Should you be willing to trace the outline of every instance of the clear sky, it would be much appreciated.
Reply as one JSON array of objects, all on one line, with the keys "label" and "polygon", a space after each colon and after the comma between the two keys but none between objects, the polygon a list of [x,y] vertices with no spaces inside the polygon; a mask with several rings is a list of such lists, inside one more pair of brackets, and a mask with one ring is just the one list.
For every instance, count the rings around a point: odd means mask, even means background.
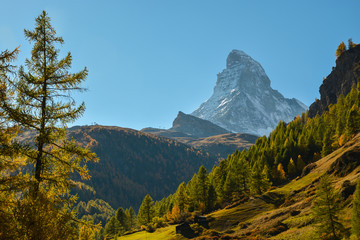
[{"label": "clear sky", "polygon": [[327,76],[335,64],[335,51],[340,42],[352,38],[355,43],[360,43],[360,0],[339,1],[335,0],[250,0],[246,1],[238,0],[111,0],[104,1],[66,0],[61,1],[37,0],[0,0],[1,11],[0,20],[0,50],[12,49],[21,44],[21,52],[17,64],[24,64],[24,59],[30,57],[31,46],[24,38],[23,29],[34,29],[35,19],[43,10],[47,11],[58,34],[64,38],[65,42],[61,49],[62,55],[69,51],[73,54],[73,72],[88,66],[89,75],[85,85],[89,90],[76,98],[80,101],[84,99],[87,109],[83,117],[73,124],[82,125],[95,123],[140,129],[149,126],[154,127],[169,128],[178,111],[190,113],[211,96],[216,80],[216,75],[224,69],[227,55],[233,49],[243,50],[262,65],[271,81],[271,86],[289,98],[295,97],[309,106],[319,95],[318,90],[323,78]]}]

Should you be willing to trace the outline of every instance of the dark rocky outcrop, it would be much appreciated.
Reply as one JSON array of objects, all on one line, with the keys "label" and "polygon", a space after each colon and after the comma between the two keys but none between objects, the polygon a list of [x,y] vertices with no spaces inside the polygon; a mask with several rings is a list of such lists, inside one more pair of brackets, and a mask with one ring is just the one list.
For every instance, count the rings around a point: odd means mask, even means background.
[{"label": "dark rocky outcrop", "polygon": [[302,172],[301,177],[303,177],[310,173],[310,171],[316,167],[316,163],[311,163],[306,166],[304,168]]},{"label": "dark rocky outcrop", "polygon": [[173,123],[172,127],[169,129],[145,128],[140,131],[145,132],[166,137],[175,138],[182,137],[180,138],[186,137],[195,139],[208,137],[223,134],[230,133],[229,131],[214,124],[209,121],[201,119],[191,115],[184,113],[180,111],[179,112]]},{"label": "dark rocky outcrop", "polygon": [[200,138],[208,137],[222,134],[229,133],[229,131],[214,124],[209,121],[201,119],[197,117],[191,115],[185,114],[184,113],[180,111],[178,115],[174,121],[173,122],[173,126],[169,129],[174,131],[186,133],[186,134]]},{"label": "dark rocky outcrop", "polygon": [[342,94],[345,96],[349,93],[353,85],[358,83],[360,79],[360,45],[358,45],[353,48],[346,51],[340,55],[336,61],[336,66],[323,82],[319,89],[320,95],[320,100],[316,100],[309,108],[309,116],[314,117],[317,113],[320,114],[327,110],[329,105],[337,102],[338,97]]},{"label": "dark rocky outcrop", "polygon": [[225,158],[236,150],[248,149],[252,145],[253,145],[258,137],[250,134],[238,133],[231,133],[227,130],[216,125],[209,121],[184,113],[180,111],[173,122],[173,126],[169,129],[145,128],[140,131],[174,139],[178,141],[210,153],[219,157],[220,158]]},{"label": "dark rocky outcrop", "polygon": [[340,157],[331,165],[329,170],[328,171],[329,174],[335,174],[336,176],[343,177],[347,175],[360,165],[360,150],[359,148],[345,153]]}]

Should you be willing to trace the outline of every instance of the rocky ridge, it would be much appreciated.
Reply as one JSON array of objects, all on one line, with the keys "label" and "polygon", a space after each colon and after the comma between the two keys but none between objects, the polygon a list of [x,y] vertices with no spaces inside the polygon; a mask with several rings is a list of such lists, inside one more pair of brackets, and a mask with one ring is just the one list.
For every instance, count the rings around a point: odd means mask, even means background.
[{"label": "rocky ridge", "polygon": [[341,94],[345,96],[351,91],[352,86],[360,81],[360,45],[358,45],[353,48],[346,51],[340,55],[336,61],[336,65],[333,70],[324,80],[319,90],[320,94],[320,100],[316,100],[309,108],[309,116],[314,117],[317,113],[320,114],[327,110],[329,105],[336,103],[338,98]]}]

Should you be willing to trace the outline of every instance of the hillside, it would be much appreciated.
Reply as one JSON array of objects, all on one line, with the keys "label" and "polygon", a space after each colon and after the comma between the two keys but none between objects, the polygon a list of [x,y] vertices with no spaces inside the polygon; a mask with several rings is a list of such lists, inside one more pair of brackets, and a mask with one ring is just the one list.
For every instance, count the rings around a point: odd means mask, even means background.
[{"label": "hillside", "polygon": [[225,134],[217,135],[204,138],[195,139],[187,138],[174,138],[179,141],[187,144],[194,147],[194,148],[198,148],[215,155],[221,158],[225,158],[236,150],[242,151],[244,149],[249,149],[255,142],[258,137],[250,134],[236,133],[229,133]]},{"label": "hillside", "polygon": [[92,179],[86,183],[93,187],[96,192],[95,196],[84,190],[78,192],[81,200],[87,200],[97,198],[103,199],[116,209],[120,206],[128,208],[131,204],[135,209],[139,206],[144,196],[149,192],[154,199],[159,199],[175,191],[177,186],[183,181],[188,181],[201,165],[210,169],[217,159],[208,154],[173,140],[153,135],[130,129],[117,127],[97,126],[83,126],[70,129],[69,134],[82,144],[91,148],[97,155],[100,159],[99,163],[88,165]]},{"label": "hillside", "polygon": [[[208,229],[204,229],[202,236],[194,239],[283,239],[291,240],[294,239],[311,239],[315,238],[314,231],[314,222],[310,212],[311,207],[318,181],[323,174],[328,173],[332,175],[336,188],[341,192],[342,198],[341,200],[343,209],[340,214],[345,220],[345,227],[350,228],[352,194],[355,189],[356,182],[359,176],[360,168],[360,162],[356,160],[360,158],[360,134],[358,134],[345,145],[339,149],[314,163],[314,167],[304,176],[291,181],[262,195],[256,195],[220,210],[212,212],[206,216],[208,220]],[[169,239],[178,240],[187,239],[180,235],[175,233],[175,226],[173,225],[162,229],[160,229],[153,233],[143,232],[136,233],[128,236],[121,237],[120,240],[128,240],[143,239],[144,236],[147,240],[163,239]]]},{"label": "hillside", "polygon": [[[288,123],[282,122],[267,136],[260,137],[247,151],[237,151],[222,161],[208,173],[203,168],[185,185],[180,185],[176,193],[165,198],[154,206],[158,209],[169,208],[169,202],[173,204],[171,211],[159,211],[157,216],[166,218],[169,224],[187,220],[189,225],[183,224],[178,226],[183,236],[201,239],[343,239],[348,239],[350,232],[353,207],[353,196],[360,171],[360,98],[360,83],[352,87],[351,91],[345,96],[341,94],[337,96],[334,104],[323,105],[328,109],[313,117],[307,112]],[[348,84],[349,78],[344,77],[337,81],[343,85]],[[206,221],[193,216],[212,212],[206,216]],[[353,58],[342,64],[355,64]],[[333,186],[340,196],[330,192]],[[337,60],[337,65],[333,72],[342,67]],[[333,220],[339,215],[339,219],[335,226]],[[320,231],[316,231],[318,225],[323,225]],[[168,239],[178,239],[174,234]],[[357,215],[360,210],[355,208]],[[167,231],[171,235],[171,228]],[[352,72],[356,73],[357,67]],[[185,203],[184,198],[189,199]],[[313,213],[316,208],[317,214]]]}]

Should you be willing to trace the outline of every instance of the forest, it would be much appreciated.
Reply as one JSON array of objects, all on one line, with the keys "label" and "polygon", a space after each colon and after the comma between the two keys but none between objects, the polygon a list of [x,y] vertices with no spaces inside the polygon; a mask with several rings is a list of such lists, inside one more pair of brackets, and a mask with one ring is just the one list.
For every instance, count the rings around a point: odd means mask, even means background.
[{"label": "forest", "polygon": [[[238,202],[243,202],[251,198],[288,183],[294,179],[301,178],[308,166],[343,146],[360,131],[360,83],[354,84],[349,94],[339,96],[336,104],[328,106],[328,110],[311,118],[308,112],[297,117],[289,123],[281,122],[269,136],[260,137],[248,150],[236,151],[218,164],[209,171],[202,165],[189,181],[181,183],[173,194],[155,202],[148,193],[144,198],[140,207],[119,208],[115,211],[106,201],[99,199],[82,202],[70,191],[75,187],[85,189],[91,188],[82,182],[91,178],[87,163],[95,163],[100,160],[90,149],[67,137],[67,125],[82,116],[85,110],[85,103],[76,104],[71,93],[84,90],[82,85],[88,74],[87,68],[75,73],[71,73],[72,54],[68,53],[60,60],[58,47],[65,42],[57,35],[45,10],[36,20],[35,30],[24,30],[26,39],[33,44],[31,57],[25,61],[25,67],[13,65],[21,49],[5,50],[0,53],[0,157],[0,239],[112,239],[139,231],[154,232],[157,228],[182,223]],[[315,200],[312,207],[314,219],[318,219],[318,235],[322,239],[360,238],[360,183],[355,191],[352,210],[352,229],[345,229],[337,213],[339,206],[336,193],[327,174],[319,179]],[[35,138],[31,141],[20,141],[17,135],[26,130],[33,131]],[[339,57],[344,52],[357,46],[350,40],[347,48],[343,42],[335,53]],[[206,230],[194,222],[191,227],[197,235]],[[356,68],[360,68],[359,62]]]}]

